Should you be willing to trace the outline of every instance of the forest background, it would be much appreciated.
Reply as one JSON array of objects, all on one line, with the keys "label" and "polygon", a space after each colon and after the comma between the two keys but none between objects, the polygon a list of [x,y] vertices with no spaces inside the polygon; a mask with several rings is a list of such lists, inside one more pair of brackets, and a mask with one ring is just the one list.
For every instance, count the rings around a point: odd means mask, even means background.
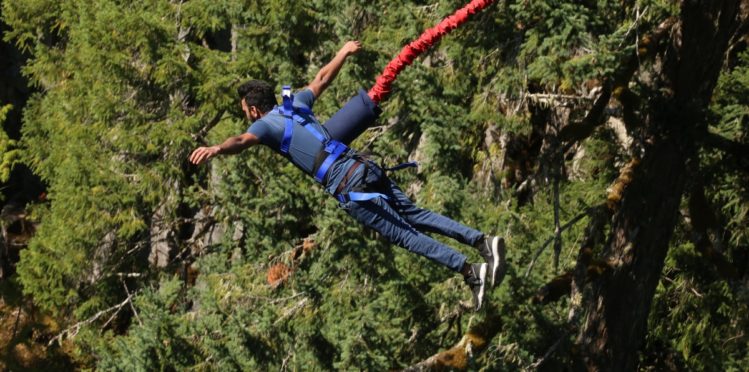
[{"label": "forest background", "polygon": [[[382,370],[443,366],[481,370],[745,370],[749,363],[749,99],[748,0],[538,0],[501,0],[448,36],[401,75],[378,123],[353,145],[379,154],[384,165],[416,159],[422,166],[392,175],[419,204],[506,239],[511,267],[503,285],[488,293],[488,306],[476,314],[467,309],[469,293],[457,275],[388,243],[353,221],[313,182],[264,147],[213,160],[208,167],[192,167],[185,159],[193,148],[246,130],[234,90],[246,78],[264,78],[276,85],[304,86],[346,40],[361,40],[364,51],[351,58],[315,108],[321,120],[330,116],[360,87],[366,88],[401,47],[460,6],[463,1],[206,1],[2,0],[0,175],[2,211],[0,253],[0,369],[55,368],[245,370]],[[478,254],[467,247],[457,247],[477,261]]]}]

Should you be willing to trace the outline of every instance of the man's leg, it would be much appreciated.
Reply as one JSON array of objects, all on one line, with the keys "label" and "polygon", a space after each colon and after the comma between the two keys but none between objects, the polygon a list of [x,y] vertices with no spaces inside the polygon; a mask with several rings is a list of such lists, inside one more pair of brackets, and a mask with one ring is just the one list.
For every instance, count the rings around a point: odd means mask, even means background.
[{"label": "man's leg", "polygon": [[446,217],[429,210],[417,207],[391,179],[385,179],[384,187],[380,187],[389,198],[388,203],[410,224],[420,230],[437,233],[454,239],[462,243],[470,245],[476,248],[489,265],[489,281],[493,287],[501,282],[506,271],[505,250],[503,238],[495,236],[486,236],[479,231],[466,226]]},{"label": "man's leg", "polygon": [[382,198],[377,198],[369,201],[345,203],[344,207],[349,214],[361,223],[377,231],[391,242],[412,252],[428,258],[447,267],[456,272],[460,272],[466,262],[466,256],[437,241],[417,230],[404,219]]},{"label": "man's leg", "polygon": [[417,207],[393,181],[388,178],[385,193],[390,198],[389,203],[406,221],[417,229],[438,234],[452,238],[464,244],[476,247],[479,243],[483,241],[484,235],[482,232],[464,225],[456,221],[427,209]]},{"label": "man's leg", "polygon": [[349,214],[363,224],[374,229],[387,238],[393,243],[405,248],[414,253],[419,254],[462,274],[472,293],[475,309],[480,309],[483,303],[486,287],[486,281],[488,273],[488,264],[484,263],[466,264],[466,257],[460,253],[445,245],[418,231],[405,220],[382,198],[377,198],[368,201],[358,202],[349,201],[343,205]]}]

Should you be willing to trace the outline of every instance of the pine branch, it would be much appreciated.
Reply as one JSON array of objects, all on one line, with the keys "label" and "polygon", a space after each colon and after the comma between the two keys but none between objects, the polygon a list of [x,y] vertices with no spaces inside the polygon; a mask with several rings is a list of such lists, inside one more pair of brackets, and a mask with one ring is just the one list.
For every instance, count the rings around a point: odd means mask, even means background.
[{"label": "pine branch", "polygon": [[18,306],[18,308],[16,312],[16,317],[13,328],[12,335],[10,339],[11,340],[15,339],[18,328],[20,322],[21,306]]},{"label": "pine branch", "polygon": [[691,232],[690,237],[697,251],[709,262],[715,267],[716,271],[723,279],[728,281],[738,279],[739,277],[738,271],[735,267],[716,246],[716,242],[711,237],[711,230],[716,238],[722,235],[720,226],[707,198],[705,192],[701,179],[697,178],[697,181],[693,184],[688,203],[688,215],[684,216],[686,220],[687,225],[691,227]]},{"label": "pine branch", "polygon": [[[631,95],[627,87],[630,81],[638,69],[642,59],[646,57],[652,57],[660,46],[660,42],[671,30],[676,21],[675,18],[669,18],[658,26],[654,32],[645,35],[641,38],[636,39],[637,47],[633,53],[624,58],[612,78],[604,79],[601,92],[595,101],[591,109],[582,121],[569,125],[562,129],[560,137],[563,142],[567,142],[565,151],[578,142],[590,136],[597,127],[604,123],[605,109],[612,97],[619,98],[622,94]],[[628,101],[620,99],[625,107],[625,111],[632,110]]]},{"label": "pine branch", "polygon": [[192,136],[195,141],[199,143],[205,143],[205,137],[209,131],[215,127],[219,123],[223,116],[226,110],[219,110],[210,121],[209,121],[196,133]]},{"label": "pine branch", "polygon": [[57,340],[58,344],[62,344],[63,339],[66,335],[70,338],[75,337],[83,326],[87,325],[92,323],[104,315],[116,310],[114,315],[109,319],[105,325],[109,323],[118,312],[125,306],[130,303],[133,297],[138,292],[134,292],[128,296],[125,300],[118,304],[104,310],[99,311],[93,316],[72,326],[67,328],[54,337],[48,342],[48,346],[50,346]]},{"label": "pine branch", "polygon": [[362,148],[361,151],[367,151],[374,142],[388,131],[393,127],[398,124],[399,120],[397,116],[396,117],[390,118],[387,125],[380,126],[367,128],[366,131],[373,131],[377,130],[378,132],[371,137],[368,141]]},{"label": "pine branch", "polygon": [[600,242],[606,222],[610,217],[610,210],[603,205],[599,205],[590,211],[591,220],[586,229],[586,234],[579,253],[575,268],[555,278],[548,284],[541,288],[533,300],[536,303],[548,304],[560,298],[567,292],[570,296],[570,308],[566,328],[556,341],[551,345],[544,355],[531,365],[532,369],[537,369],[544,364],[571,334],[578,331],[580,320],[580,309],[583,302],[585,293],[584,284],[597,278],[608,268],[601,260],[593,260],[593,247]]},{"label": "pine branch", "polygon": [[274,326],[277,325],[284,320],[294,315],[298,311],[305,307],[310,300],[307,296],[301,299],[301,300],[291,307],[286,309],[280,318],[277,319],[273,324]]},{"label": "pine branch", "polygon": [[704,145],[710,148],[721,151],[725,154],[725,161],[730,162],[736,165],[745,172],[749,173],[749,145],[735,141],[729,139],[714,133],[708,133],[704,136],[702,136]]},{"label": "pine branch", "polygon": [[603,261],[593,258],[594,247],[601,242],[604,228],[611,215],[611,210],[602,204],[595,207],[589,208],[586,214],[591,217],[586,230],[585,236],[581,245],[575,268],[557,276],[539,289],[533,298],[533,302],[539,304],[547,304],[556,301],[568,293],[572,299],[570,313],[568,317],[573,322],[577,317],[584,284],[598,277],[608,269],[608,265]]},{"label": "pine branch", "polygon": [[[537,260],[543,252],[550,244],[556,240],[557,236],[557,232],[555,230],[555,234],[548,238],[544,243],[534,254],[533,258],[530,263],[526,271],[524,277],[527,278],[535,265]],[[560,234],[564,231],[573,226],[583,218],[589,214],[593,207],[587,209],[583,212],[579,214],[571,220],[558,228],[558,234]]]},{"label": "pine branch", "polygon": [[440,339],[440,346],[444,343],[445,338],[456,322],[458,326],[458,334],[462,333],[460,325],[461,319],[463,314],[467,311],[471,311],[471,306],[460,302],[454,310],[450,313],[444,316],[440,319],[440,323],[436,324],[425,332],[420,332],[423,334],[427,334],[437,327],[440,324],[448,323],[448,327],[442,333]]}]

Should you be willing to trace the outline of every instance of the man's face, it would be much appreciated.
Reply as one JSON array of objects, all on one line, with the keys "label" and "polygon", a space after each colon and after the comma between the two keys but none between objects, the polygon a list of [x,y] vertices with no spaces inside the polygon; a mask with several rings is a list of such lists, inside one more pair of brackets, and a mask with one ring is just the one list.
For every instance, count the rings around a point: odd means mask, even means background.
[{"label": "man's face", "polygon": [[262,113],[254,106],[248,106],[244,98],[242,99],[241,100],[241,104],[242,110],[245,114],[246,118],[251,122],[253,122],[257,120],[261,117],[262,117]]}]

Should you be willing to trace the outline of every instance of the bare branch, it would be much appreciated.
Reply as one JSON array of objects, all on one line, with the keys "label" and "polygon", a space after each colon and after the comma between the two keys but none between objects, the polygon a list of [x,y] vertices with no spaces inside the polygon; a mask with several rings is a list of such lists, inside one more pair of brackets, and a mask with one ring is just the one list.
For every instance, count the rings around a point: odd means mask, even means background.
[{"label": "bare branch", "polygon": [[544,355],[531,365],[531,368],[535,370],[545,363],[548,359],[556,350],[561,344],[564,340],[568,338],[571,333],[571,329],[566,329],[563,333],[551,347],[547,351]]},{"label": "bare branch", "polygon": [[197,142],[204,142],[206,136],[209,131],[219,123],[223,116],[226,110],[219,110],[213,118],[208,122],[196,133],[191,137]]},{"label": "bare branch", "polygon": [[399,121],[398,117],[394,117],[389,119],[387,125],[367,128],[366,132],[367,131],[372,131],[377,130],[378,132],[367,142],[365,146],[363,146],[361,151],[365,151],[369,149],[372,144],[381,136],[398,123]]},{"label": "bare branch", "polygon": [[602,238],[603,230],[611,214],[610,210],[603,204],[596,207],[589,208],[588,212],[591,218],[586,230],[585,236],[580,249],[574,270],[569,270],[562,274],[557,276],[539,289],[533,299],[534,303],[546,304],[556,301],[568,293],[572,299],[570,303],[570,313],[568,317],[571,323],[576,324],[579,306],[582,300],[583,285],[591,280],[596,278],[606,271],[608,267],[606,263],[593,257],[594,248]]},{"label": "bare branch", "polygon": [[[104,310],[99,311],[93,316],[72,326],[67,328],[54,337],[48,342],[48,346],[51,346],[56,340],[61,346],[63,339],[66,335],[70,338],[75,337],[83,326],[87,325],[92,323],[104,315],[114,311],[118,312],[131,301],[133,296],[133,295],[137,293],[130,294],[125,300],[118,304]],[[111,321],[113,317],[110,317],[110,320],[107,321],[107,325]]]},{"label": "bare branch", "polygon": [[[526,271],[525,276],[527,278],[534,266],[537,260],[549,244],[555,240],[557,236],[556,231],[555,234],[547,239],[544,243],[534,254],[534,256],[529,265]],[[559,234],[574,225],[584,217],[588,215],[593,207],[587,209],[559,228]]]},{"label": "bare branch", "polygon": [[583,120],[577,123],[571,124],[563,128],[560,132],[560,139],[564,142],[573,143],[588,137],[596,127],[603,123],[603,115],[612,95],[612,88],[610,83],[605,83],[601,92],[595,101],[592,107]]},{"label": "bare branch", "polygon": [[653,55],[658,48],[662,38],[668,34],[675,23],[676,18],[669,18],[658,26],[654,32],[645,35],[641,38],[636,38],[638,47],[635,52],[623,59],[617,70],[612,76],[603,81],[601,92],[588,113],[582,121],[566,126],[560,133],[560,139],[567,143],[565,151],[575,143],[586,138],[600,125],[605,122],[604,118],[605,110],[611,98],[628,92],[627,86],[639,66],[641,59]]},{"label": "bare branch", "polygon": [[274,326],[278,324],[287,318],[292,316],[298,311],[305,307],[309,301],[309,297],[305,297],[291,307],[286,309],[280,318],[278,319],[274,322]]},{"label": "bare branch", "polygon": [[[138,321],[142,327],[143,323],[137,311],[132,302],[133,301],[129,301],[129,305],[135,317]],[[128,298],[132,297],[132,295],[129,290],[129,289],[124,280],[121,280],[121,281],[128,296]]]}]

